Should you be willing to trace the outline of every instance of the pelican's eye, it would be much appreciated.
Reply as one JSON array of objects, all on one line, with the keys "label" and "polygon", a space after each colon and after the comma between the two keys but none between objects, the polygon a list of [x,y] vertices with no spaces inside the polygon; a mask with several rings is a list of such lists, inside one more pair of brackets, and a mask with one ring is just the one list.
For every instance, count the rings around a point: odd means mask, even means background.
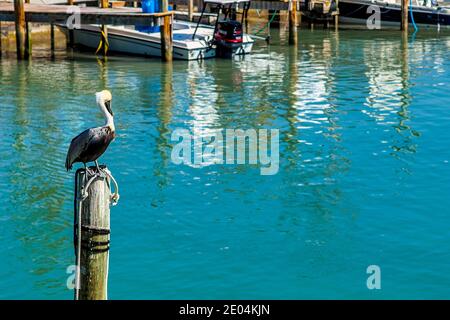
[{"label": "pelican's eye", "polygon": [[114,116],[114,115],[111,108],[111,100],[107,100],[109,101],[105,101],[105,105],[109,113],[113,116]]}]

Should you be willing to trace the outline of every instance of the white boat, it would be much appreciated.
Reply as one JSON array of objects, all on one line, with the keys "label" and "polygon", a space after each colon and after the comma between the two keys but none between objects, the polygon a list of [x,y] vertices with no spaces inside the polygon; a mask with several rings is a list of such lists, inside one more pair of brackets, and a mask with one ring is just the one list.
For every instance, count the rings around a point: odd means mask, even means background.
[{"label": "white boat", "polygon": [[[201,25],[201,15],[198,23],[194,23],[174,20],[172,24],[173,42],[173,59],[191,60],[202,59],[215,57],[222,47],[216,40],[218,33],[218,22],[215,26]],[[147,32],[133,26],[108,26],[108,50],[114,52],[136,55],[157,57],[161,57],[161,39],[160,32]],[[73,44],[95,49],[98,48],[101,36],[101,25],[81,25],[79,29],[73,29]],[[239,37],[240,41],[237,45],[233,43],[232,54],[250,54],[254,41],[249,35],[242,33]],[[219,7],[216,21],[219,21],[220,10],[226,5],[231,6],[237,3],[250,3],[250,0],[204,0],[203,14],[207,4],[212,4]],[[63,25],[58,26],[66,31],[67,27]]]}]

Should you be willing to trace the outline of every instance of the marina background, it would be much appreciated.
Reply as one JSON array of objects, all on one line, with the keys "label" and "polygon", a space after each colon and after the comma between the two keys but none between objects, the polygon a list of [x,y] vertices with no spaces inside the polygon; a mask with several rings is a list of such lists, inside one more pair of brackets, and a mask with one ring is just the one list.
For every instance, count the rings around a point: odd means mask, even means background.
[{"label": "marina background", "polygon": [[[164,65],[160,60],[111,55],[105,63],[89,53],[56,48],[55,59],[50,59],[49,44],[36,42],[31,61],[17,61],[14,54],[4,52],[0,61],[0,209],[0,299],[71,299],[74,293],[66,288],[68,266],[73,264],[72,228],[73,216],[72,200],[73,176],[64,171],[65,154],[72,135],[99,122],[93,93],[106,87],[112,90],[118,137],[102,160],[109,165],[121,187],[121,204],[111,212],[112,236],[109,277],[109,298],[113,299],[242,299],[357,298],[448,298],[450,253],[448,208],[450,117],[448,101],[450,67],[449,56],[450,37],[444,33],[422,31],[413,37],[401,38],[400,32],[300,29],[298,47],[287,47],[286,28],[272,29],[272,44],[258,43],[251,55],[236,60],[178,61]],[[274,176],[260,176],[258,167],[208,165],[199,169],[170,163],[170,133],[178,127],[203,132],[219,128],[280,128],[280,172]],[[382,290],[366,289],[366,267],[375,264],[382,268]]]}]

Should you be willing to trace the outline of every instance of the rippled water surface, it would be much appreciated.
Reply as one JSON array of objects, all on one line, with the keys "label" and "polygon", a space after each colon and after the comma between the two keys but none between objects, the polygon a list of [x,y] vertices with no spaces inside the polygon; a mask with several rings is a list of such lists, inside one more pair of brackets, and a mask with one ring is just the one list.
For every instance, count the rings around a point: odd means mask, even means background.
[{"label": "rippled water surface", "polygon": [[[111,209],[112,241],[110,254],[109,297],[113,299],[240,298],[450,298],[450,199],[450,108],[448,96],[450,89],[450,36],[422,33],[403,43],[399,33],[355,31],[326,32],[301,30],[298,49],[286,47],[284,34],[269,46],[259,44],[252,55],[240,60],[177,61],[170,65],[161,64],[159,60],[113,56],[105,63],[100,63],[91,55],[58,53],[54,62],[37,48],[32,62],[19,63],[8,57],[0,60],[0,298],[45,298],[72,299],[74,293],[66,288],[66,268],[74,262],[72,236],[73,208],[73,174],[64,171],[65,155],[71,138],[85,128],[103,123],[95,104],[94,92],[106,87],[112,90],[118,137],[101,160],[110,167],[121,187],[121,198],[118,206]],[[280,132],[280,171],[275,176],[262,176],[257,166],[233,165],[209,165],[198,168],[171,163],[171,132],[177,127],[200,133],[222,128],[278,128]],[[369,291],[366,286],[366,268],[374,263],[382,269],[382,289]]]}]

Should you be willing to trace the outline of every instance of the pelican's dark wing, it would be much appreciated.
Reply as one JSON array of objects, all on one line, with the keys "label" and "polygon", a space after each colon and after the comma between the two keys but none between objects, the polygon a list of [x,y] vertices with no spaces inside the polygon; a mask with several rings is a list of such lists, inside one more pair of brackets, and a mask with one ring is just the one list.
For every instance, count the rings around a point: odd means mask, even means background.
[{"label": "pelican's dark wing", "polygon": [[84,131],[77,136],[72,140],[67,154],[65,167],[68,172],[72,167],[73,163],[77,162],[82,154],[87,148],[89,144],[91,139],[95,136],[94,130],[92,128]]}]

